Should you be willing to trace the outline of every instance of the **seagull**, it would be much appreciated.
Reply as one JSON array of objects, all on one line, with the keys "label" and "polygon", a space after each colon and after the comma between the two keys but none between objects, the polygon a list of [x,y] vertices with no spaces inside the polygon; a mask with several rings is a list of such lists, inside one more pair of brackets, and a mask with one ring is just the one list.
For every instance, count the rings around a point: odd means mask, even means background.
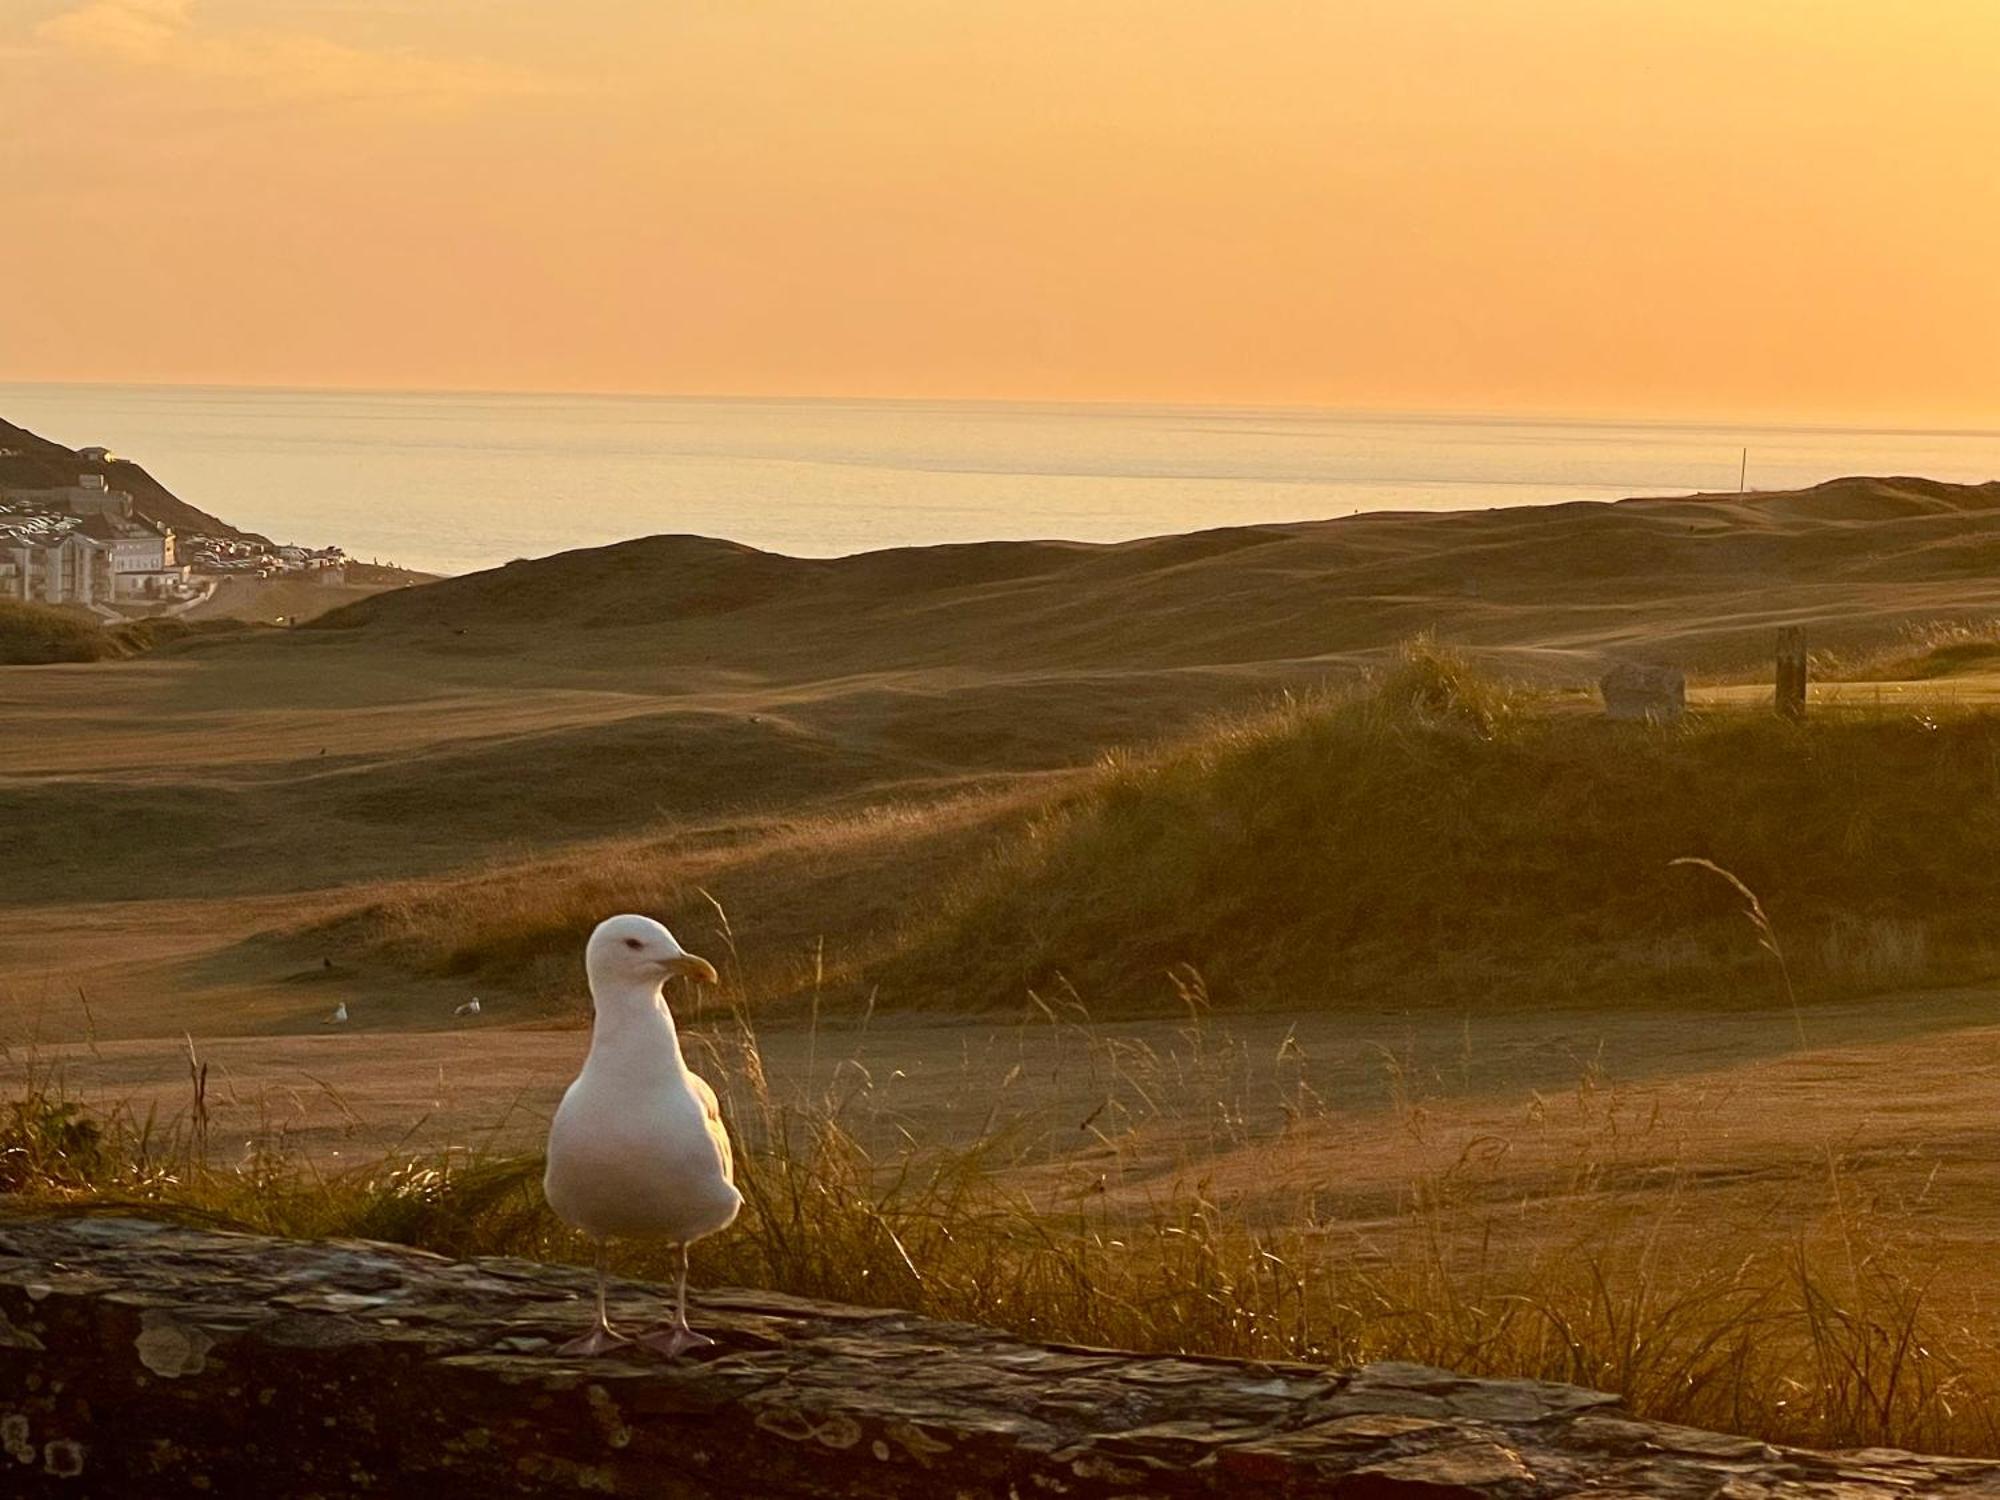
[{"label": "seagull", "polygon": [[454,1011],[454,1016],[477,1015],[481,1014],[481,1002],[476,996],[472,999],[457,1006]]},{"label": "seagull", "polygon": [[689,1329],[686,1314],[689,1243],[726,1228],[736,1217],[743,1199],[733,1183],[733,1153],[712,1087],[687,1068],[661,987],[675,974],[712,984],[718,976],[709,961],[684,951],[664,925],[641,915],[619,915],[598,924],[586,946],[585,965],[595,1009],[590,1052],[554,1115],[548,1142],[544,1194],[556,1215],[595,1241],[597,1324],[589,1333],[559,1348],[563,1355],[595,1355],[633,1341],[611,1329],[605,1308],[607,1240],[642,1237],[679,1245],[681,1262],[675,1318],[670,1328],[642,1336],[636,1342],[674,1356],[714,1341]]},{"label": "seagull", "polygon": [[322,1024],[329,1025],[342,1025],[347,1023],[349,1019],[347,1007],[344,1001],[339,1003],[331,1014]]}]

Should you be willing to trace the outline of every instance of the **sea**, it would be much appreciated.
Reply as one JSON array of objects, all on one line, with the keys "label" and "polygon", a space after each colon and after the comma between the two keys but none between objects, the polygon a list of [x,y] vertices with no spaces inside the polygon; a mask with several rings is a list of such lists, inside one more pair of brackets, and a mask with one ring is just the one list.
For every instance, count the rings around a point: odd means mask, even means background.
[{"label": "sea", "polygon": [[98,444],[139,462],[185,501],[280,542],[342,545],[351,555],[446,574],[653,533],[700,533],[804,557],[982,539],[1118,540],[1204,528],[1343,516],[1363,511],[1464,509],[1721,490],[1790,488],[1848,474],[1917,474],[1960,482],[2000,478],[2000,431],[1852,429],[1258,408],[326,391],[99,385],[0,384],[0,416],[73,448]]}]

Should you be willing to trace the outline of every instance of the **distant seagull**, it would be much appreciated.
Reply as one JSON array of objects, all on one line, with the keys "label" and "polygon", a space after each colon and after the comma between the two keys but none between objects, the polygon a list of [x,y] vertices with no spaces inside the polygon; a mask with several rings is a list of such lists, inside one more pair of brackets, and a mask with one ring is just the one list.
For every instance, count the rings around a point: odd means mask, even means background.
[{"label": "distant seagull", "polygon": [[717,975],[710,962],[684,951],[664,926],[644,916],[620,915],[600,923],[587,943],[585,963],[595,1011],[590,1052],[554,1116],[548,1142],[545,1194],[555,1214],[596,1242],[597,1326],[558,1352],[593,1356],[632,1341],[610,1327],[605,1307],[606,1243],[611,1238],[650,1238],[679,1245],[681,1264],[674,1324],[639,1337],[638,1342],[672,1356],[714,1341],[689,1329],[686,1316],[689,1243],[724,1229],[735,1219],[743,1199],[733,1183],[733,1154],[713,1088],[687,1068],[661,986],[672,975],[714,984]]},{"label": "distant seagull", "polygon": [[331,971],[334,967],[334,963],[330,956],[323,956],[322,961],[323,970]]},{"label": "distant seagull", "polygon": [[339,1003],[331,1014],[322,1024],[327,1025],[342,1025],[347,1024],[349,1017],[347,1006],[344,1001]]},{"label": "distant seagull", "polygon": [[481,1004],[479,998],[475,997],[470,1000],[457,1006],[454,1011],[455,1016],[477,1015],[481,1014]]}]

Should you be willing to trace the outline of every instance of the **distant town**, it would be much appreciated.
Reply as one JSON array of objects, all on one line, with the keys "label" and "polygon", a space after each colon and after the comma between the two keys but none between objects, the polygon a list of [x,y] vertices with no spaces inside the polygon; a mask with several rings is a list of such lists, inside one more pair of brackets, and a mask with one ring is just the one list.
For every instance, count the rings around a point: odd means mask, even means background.
[{"label": "distant town", "polygon": [[[0,599],[82,607],[110,620],[137,614],[174,614],[202,603],[230,576],[270,579],[282,576],[332,587],[344,586],[357,568],[338,545],[316,548],[276,544],[257,537],[183,531],[139,511],[130,492],[113,486],[104,473],[79,472],[72,483],[38,488],[0,484]],[[110,464],[114,457],[102,448],[77,449],[76,458],[92,465]],[[0,448],[0,459],[16,455]]]}]

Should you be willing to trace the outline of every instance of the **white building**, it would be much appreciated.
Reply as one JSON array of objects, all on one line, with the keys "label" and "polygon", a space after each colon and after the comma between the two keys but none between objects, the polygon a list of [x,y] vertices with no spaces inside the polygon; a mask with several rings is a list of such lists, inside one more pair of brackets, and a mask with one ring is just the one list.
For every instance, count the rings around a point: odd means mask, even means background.
[{"label": "white building", "polygon": [[172,530],[142,518],[117,518],[99,514],[78,520],[44,515],[0,516],[0,598],[51,604],[107,605],[126,600],[155,600],[183,596],[188,592],[190,568],[178,562]]},{"label": "white building", "polygon": [[80,528],[63,533],[8,534],[0,537],[0,597],[47,604],[108,602],[118,593],[110,545],[85,535]]},{"label": "white building", "polygon": [[110,550],[114,596],[121,598],[149,598],[175,594],[186,589],[190,568],[178,561],[175,537],[172,529],[140,516],[116,517],[101,514],[86,516],[77,531]]}]

